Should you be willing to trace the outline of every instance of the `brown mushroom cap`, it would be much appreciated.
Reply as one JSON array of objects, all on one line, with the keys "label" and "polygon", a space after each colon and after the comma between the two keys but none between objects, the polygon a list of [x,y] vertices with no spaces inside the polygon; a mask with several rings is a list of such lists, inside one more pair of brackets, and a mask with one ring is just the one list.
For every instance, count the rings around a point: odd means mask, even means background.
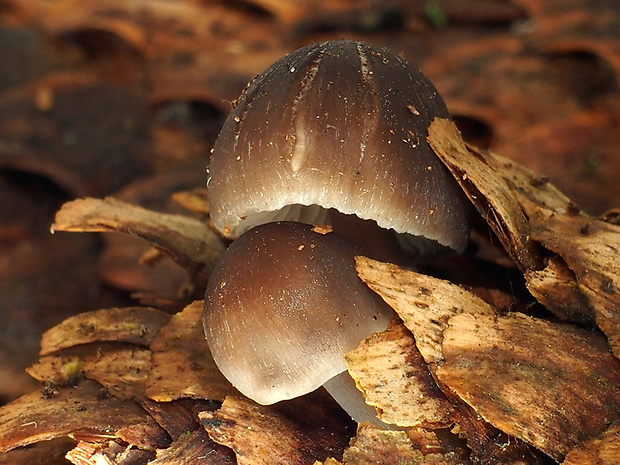
[{"label": "brown mushroom cap", "polygon": [[385,329],[393,314],[391,309],[358,278],[354,265],[355,249],[335,233],[323,235],[312,231],[311,226],[299,223],[281,222],[262,225],[252,229],[233,242],[212,274],[206,291],[203,323],[206,337],[215,361],[222,373],[240,392],[262,404],[270,404],[311,392],[336,375],[346,370],[344,354],[359,344],[365,337]]},{"label": "brown mushroom cap", "polygon": [[420,71],[389,50],[365,43],[346,40],[335,40],[306,46],[279,60],[253,81],[240,98],[225,123],[212,152],[207,186],[212,222],[224,234],[235,237],[255,225],[269,221],[292,220],[310,223],[327,223],[325,210],[332,208],[342,213],[373,221],[383,228],[431,239],[459,251],[465,247],[469,230],[464,197],[452,176],[437,158],[426,141],[428,125],[436,117],[449,117],[449,112],[435,88]]}]

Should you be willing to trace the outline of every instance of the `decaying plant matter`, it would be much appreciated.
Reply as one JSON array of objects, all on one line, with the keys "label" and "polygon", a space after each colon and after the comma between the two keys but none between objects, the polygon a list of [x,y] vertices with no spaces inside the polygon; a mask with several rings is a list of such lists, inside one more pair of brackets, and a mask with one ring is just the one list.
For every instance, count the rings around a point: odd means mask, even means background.
[{"label": "decaying plant matter", "polygon": [[[76,464],[112,463],[323,464],[401,463],[424,464],[510,463],[619,463],[618,426],[620,422],[620,225],[588,216],[543,178],[500,156],[464,144],[452,122],[437,118],[429,129],[429,144],[454,175],[480,215],[472,237],[477,248],[468,254],[429,265],[423,273],[358,256],[357,274],[394,309],[398,316],[385,331],[369,337],[345,357],[349,372],[380,419],[395,428],[387,430],[366,424],[355,425],[322,389],[300,398],[270,406],[259,405],[239,394],[218,371],[211,357],[201,326],[202,301],[196,300],[174,315],[149,307],[107,309],[76,316],[49,330],[41,340],[41,360],[28,370],[45,387],[0,408],[0,449],[8,457],[27,457],[46,447],[66,448],[68,460]],[[67,203],[57,214],[53,231],[115,231],[140,237],[181,264],[189,273],[190,299],[204,288],[210,270],[225,246],[195,215],[164,215],[115,200],[88,198]],[[208,211],[203,196],[195,192],[179,196],[195,213]]]}]

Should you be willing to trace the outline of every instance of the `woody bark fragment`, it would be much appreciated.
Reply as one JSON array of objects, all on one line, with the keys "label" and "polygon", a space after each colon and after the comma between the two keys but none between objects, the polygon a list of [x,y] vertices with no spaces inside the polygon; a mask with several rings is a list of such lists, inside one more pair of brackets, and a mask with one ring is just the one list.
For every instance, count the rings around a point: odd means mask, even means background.
[{"label": "woody bark fragment", "polygon": [[499,315],[485,302],[454,284],[408,270],[360,257],[357,261],[357,269],[362,279],[391,305],[415,336],[416,344],[445,392],[455,394],[469,405],[485,420],[500,430],[525,441],[558,460],[585,440],[598,436],[610,422],[619,420],[620,398],[620,361],[609,352],[605,338],[599,333],[587,331],[573,326],[557,324],[519,314]]},{"label": "woody bark fragment", "polygon": [[209,229],[205,222],[186,216],[160,213],[111,198],[102,199],[86,198],[66,203],[57,213],[51,231],[86,232],[107,232],[114,231],[142,238],[165,252],[190,273],[197,283],[206,282],[210,271],[225,248],[218,235]]},{"label": "woody bark fragment", "polygon": [[356,257],[356,268],[361,279],[393,308],[414,336],[416,345],[426,363],[435,364],[443,361],[442,344],[444,331],[448,326],[448,322],[451,317],[464,312],[495,316],[495,310],[489,304],[466,290],[447,281],[404,269],[392,264],[384,263],[363,257]]},{"label": "woody bark fragment", "polygon": [[165,431],[136,403],[103,396],[101,384],[91,381],[82,381],[77,388],[61,388],[49,398],[42,397],[40,391],[28,394],[1,408],[0,415],[0,452],[5,452],[19,446],[23,446],[37,442],[70,435],[74,437],[101,441],[118,438],[149,451],[169,445],[169,439]]},{"label": "woody bark fragment", "polygon": [[126,342],[148,347],[161,328],[169,321],[170,316],[164,312],[153,308],[139,307],[105,309],[83,313],[67,319],[45,332],[42,337],[40,355],[47,355],[57,351],[81,344],[106,341],[121,342]]},{"label": "woody bark fragment", "polygon": [[406,431],[388,431],[380,429],[369,424],[360,424],[358,429],[356,437],[352,439],[350,445],[344,452],[342,461],[329,458],[323,462],[315,462],[315,465],[365,465],[370,463],[393,464],[429,465],[464,465],[472,463],[468,456],[469,452],[464,445],[463,442],[446,430],[435,431],[422,428],[413,428]]},{"label": "woody bark fragment", "polygon": [[608,338],[612,350],[616,356],[620,358],[620,274],[620,227],[612,224],[588,217],[561,215],[549,210],[537,209],[528,206],[532,227],[532,239],[538,241],[546,248],[558,254],[565,262],[575,275],[577,287],[588,303],[593,312],[596,323]]},{"label": "woody bark fragment", "polygon": [[609,423],[620,420],[620,362],[609,352],[605,339],[599,334],[567,325],[556,324],[519,314],[513,314],[503,317],[462,314],[452,318],[444,335],[443,347],[444,361],[436,370],[437,377],[489,422],[504,432],[528,442],[557,460],[561,460],[567,453],[587,439],[595,437],[602,433]]},{"label": "woody bark fragment", "polygon": [[386,331],[374,335],[361,342],[357,348],[347,353],[345,357],[350,374],[364,393],[367,404],[377,407],[379,417],[383,422],[404,427],[423,425],[436,428],[449,426],[452,422],[453,408],[449,401],[437,386],[416,346],[413,337],[403,324],[392,324]]},{"label": "woody bark fragment", "polygon": [[323,389],[275,406],[259,405],[249,399],[231,396],[226,398],[219,410],[212,412],[206,411],[198,414],[203,426],[213,441],[234,450],[239,465],[293,465],[312,464],[317,460],[323,460],[330,456],[341,456],[351,434],[348,421],[338,415],[338,408]]},{"label": "woody bark fragment", "polygon": [[541,268],[541,258],[535,244],[530,241],[527,219],[508,184],[482,153],[469,151],[454,123],[446,119],[436,118],[429,127],[428,141],[435,152],[453,174],[470,200],[495,233],[507,252],[522,269]]},{"label": "woody bark fragment", "polygon": [[202,329],[202,315],[203,301],[196,301],[186,307],[183,311],[172,316],[169,324],[165,326],[154,340],[150,347],[152,354],[152,367],[147,376],[145,392],[147,397],[159,402],[167,402],[181,398],[192,398],[209,399],[223,401],[227,395],[241,395],[221,374],[212,357]]},{"label": "woody bark fragment", "polygon": [[616,423],[611,426],[599,436],[586,442],[581,446],[573,450],[567,455],[563,465],[589,465],[595,463],[598,465],[616,465],[620,456],[620,442],[618,439],[620,436],[620,424]]},{"label": "woody bark fragment", "polygon": [[[593,314],[599,328],[604,332],[615,355],[620,357],[620,314],[617,310],[620,306],[620,227],[588,216],[544,178],[537,177],[525,168],[489,152],[484,153],[463,143],[457,128],[448,120],[436,119],[429,128],[428,140],[435,152],[451,171],[472,202],[494,231],[508,253],[524,272],[528,286],[534,296],[541,297],[541,304],[549,303],[549,289],[553,287],[553,281],[570,292],[574,299],[566,309],[558,301],[548,308],[563,317],[572,314],[572,319],[588,320]],[[576,288],[583,297],[574,297]],[[572,279],[566,268],[575,274]],[[586,301],[589,307],[582,305]],[[575,312],[582,314],[576,317]]]}]

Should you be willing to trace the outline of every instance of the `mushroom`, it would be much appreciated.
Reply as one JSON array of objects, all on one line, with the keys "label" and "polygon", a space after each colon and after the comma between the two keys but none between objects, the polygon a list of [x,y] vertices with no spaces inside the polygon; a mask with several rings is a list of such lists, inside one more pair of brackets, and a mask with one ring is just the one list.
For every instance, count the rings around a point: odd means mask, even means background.
[{"label": "mushroom", "polygon": [[304,395],[323,385],[354,419],[384,425],[377,418],[373,408],[365,404],[363,397],[348,374],[344,355],[373,333],[385,330],[394,312],[358,278],[354,264],[355,248],[335,233],[319,234],[309,225],[292,222],[276,222],[258,226],[245,233],[232,243],[211,275],[205,295],[203,326],[212,355],[222,374],[243,394],[261,404],[270,404]]},{"label": "mushroom", "polygon": [[459,251],[464,249],[468,240],[467,201],[452,176],[435,155],[426,140],[428,126],[435,117],[449,118],[449,112],[437,91],[422,73],[393,52],[370,44],[348,40],[333,40],[304,47],[282,58],[253,80],[241,96],[224,124],[212,151],[207,184],[211,218],[215,227],[225,235],[234,238],[256,225],[270,221],[289,220],[315,224],[332,224],[335,230],[361,247],[363,253],[382,260],[387,257],[376,253],[359,238],[362,220],[374,221],[380,227],[399,234],[399,239],[416,237],[415,244],[427,241]]}]

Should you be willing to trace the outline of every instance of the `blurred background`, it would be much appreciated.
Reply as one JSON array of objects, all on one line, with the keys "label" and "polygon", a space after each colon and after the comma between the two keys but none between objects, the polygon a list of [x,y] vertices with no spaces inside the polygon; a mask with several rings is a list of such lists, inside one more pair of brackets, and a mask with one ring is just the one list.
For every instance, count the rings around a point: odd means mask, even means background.
[{"label": "blurred background", "polygon": [[423,70],[443,96],[466,140],[519,162],[554,183],[586,211],[596,216],[620,205],[620,2],[615,0],[285,0],[0,0],[0,405],[38,387],[23,370],[36,360],[41,332],[72,314],[94,309],[136,304],[136,292],[144,303],[153,295],[181,304],[187,276],[170,261],[154,258],[142,243],[115,235],[49,234],[55,211],[66,201],[83,196],[113,196],[161,211],[185,212],[170,199],[171,193],[204,187],[209,151],[233,102],[250,79],[286,53],[309,43],[335,38],[363,39],[392,49]]}]

